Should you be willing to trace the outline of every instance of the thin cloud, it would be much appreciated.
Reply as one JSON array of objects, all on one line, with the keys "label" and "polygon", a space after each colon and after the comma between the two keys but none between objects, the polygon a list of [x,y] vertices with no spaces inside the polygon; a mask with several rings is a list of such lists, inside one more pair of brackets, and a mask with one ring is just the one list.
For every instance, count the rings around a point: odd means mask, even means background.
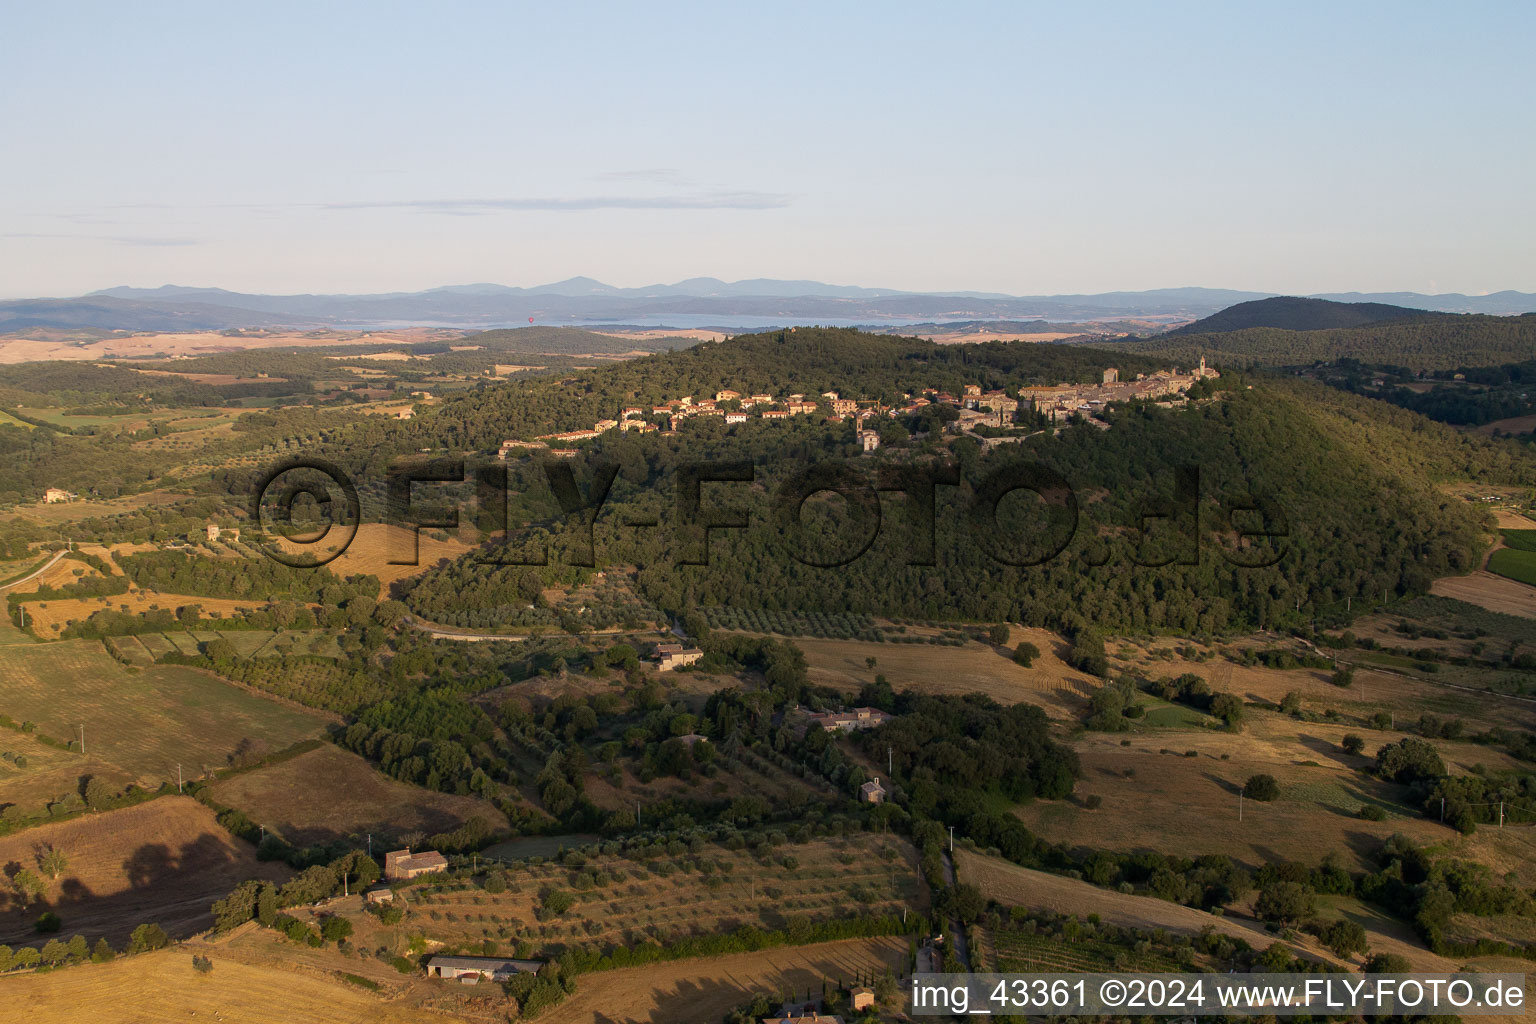
[{"label": "thin cloud", "polygon": [[342,202],[323,204],[323,208],[337,210],[397,209],[431,213],[464,214],[515,211],[579,211],[613,209],[648,210],[700,210],[723,209],[755,210],[784,208],[790,204],[791,198],[788,194],[751,191],[717,191],[669,196],[617,196],[435,199]]}]

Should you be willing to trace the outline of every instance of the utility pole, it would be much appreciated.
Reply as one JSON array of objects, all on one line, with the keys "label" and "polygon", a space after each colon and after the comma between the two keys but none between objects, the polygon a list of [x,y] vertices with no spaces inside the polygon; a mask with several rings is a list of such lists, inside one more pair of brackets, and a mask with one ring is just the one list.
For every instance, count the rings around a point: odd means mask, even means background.
[{"label": "utility pole", "polygon": [[1239,795],[1239,821],[1242,822],[1243,818],[1243,802],[1244,794],[1240,788]]},{"label": "utility pole", "polygon": [[952,854],[954,850],[954,827],[950,825],[949,829],[950,835],[950,853]]},{"label": "utility pole", "polygon": [[183,791],[182,766],[178,763],[177,767],[178,771],[178,792],[180,795]]},{"label": "utility pole", "polygon": [[1504,826],[1504,802],[1502,799],[1499,804],[1499,820],[1498,827],[1502,829]]},{"label": "utility pole", "polygon": [[79,726],[80,732],[80,746],[81,754],[85,755],[85,727],[83,723]]},{"label": "utility pole", "polygon": [[367,847],[368,855],[371,860],[371,833],[367,835]]},{"label": "utility pole", "polygon": [[894,774],[893,769],[893,747],[888,744],[888,776],[892,776]]}]

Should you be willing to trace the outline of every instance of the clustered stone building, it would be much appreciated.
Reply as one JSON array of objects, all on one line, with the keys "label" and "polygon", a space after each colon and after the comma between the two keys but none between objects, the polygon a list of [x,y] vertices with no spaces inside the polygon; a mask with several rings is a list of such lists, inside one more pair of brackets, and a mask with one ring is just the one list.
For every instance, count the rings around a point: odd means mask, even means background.
[{"label": "clustered stone building", "polygon": [[625,406],[616,419],[600,419],[590,428],[543,435],[532,441],[504,440],[497,455],[504,460],[514,453],[541,450],[558,457],[575,457],[577,449],[551,446],[595,439],[612,430],[656,433],[663,428],[655,420],[665,420],[667,432],[675,433],[691,418],[719,417],[728,425],[742,424],[754,417],[773,422],[816,413],[824,404],[829,410],[828,423],[854,419],[861,448],[867,453],[880,447],[880,433],[866,424],[881,416],[913,415],[934,404],[948,404],[964,410],[966,421],[1002,426],[1012,422],[1025,407],[1056,422],[1076,412],[1091,417],[1113,402],[1166,399],[1182,395],[1200,380],[1220,376],[1202,360],[1186,374],[1173,369],[1138,375],[1134,380],[1122,381],[1116,368],[1105,369],[1099,384],[1022,387],[1013,396],[1002,390],[984,390],[978,385],[965,385],[960,396],[930,387],[904,398],[904,403],[887,407],[877,401],[848,398],[833,390],[811,397],[796,392],[782,398],[766,393],[747,394],[726,387],[711,397],[685,396],[650,406]]}]

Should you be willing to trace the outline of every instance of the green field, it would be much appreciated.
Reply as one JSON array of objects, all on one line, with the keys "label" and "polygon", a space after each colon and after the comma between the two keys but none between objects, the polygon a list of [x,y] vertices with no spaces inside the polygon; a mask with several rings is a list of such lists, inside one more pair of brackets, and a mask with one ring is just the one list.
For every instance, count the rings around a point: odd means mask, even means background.
[{"label": "green field", "polygon": [[240,658],[291,656],[341,657],[336,634],[326,630],[290,631],[255,630],[189,631],[175,631],[109,638],[107,642],[121,655],[137,665],[148,665],[170,652],[194,657],[201,652],[201,645],[216,639],[222,639],[230,643]]},{"label": "green field", "polygon": [[1524,584],[1536,586],[1536,551],[1507,548],[1500,548],[1491,554],[1488,564],[1488,569],[1497,574]]},{"label": "green field", "polygon": [[16,418],[16,417],[0,409],[0,426],[10,425],[11,426],[17,426],[29,430],[35,429],[35,425]]},{"label": "green field", "polygon": [[1059,936],[1033,935],[1018,931],[1005,930],[992,935],[997,954],[996,970],[1002,972],[1060,971],[1079,972],[1143,971],[1148,972],[1177,971],[1183,969],[1176,961],[1153,952],[1139,953],[1102,940],[1083,938],[1067,943]]},{"label": "green field", "polygon": [[1506,545],[1517,550],[1536,552],[1536,529],[1507,529],[1501,531]]},{"label": "green field", "polygon": [[172,665],[129,669],[111,658],[99,641],[74,640],[42,644],[0,646],[0,711],[15,719],[35,721],[41,733],[68,741],[78,736],[80,725],[85,725],[87,754],[117,766],[133,776],[149,779],[174,778],[177,762],[192,771],[223,766],[236,745],[247,736],[275,749],[319,733],[321,717],[256,696],[199,670]]}]

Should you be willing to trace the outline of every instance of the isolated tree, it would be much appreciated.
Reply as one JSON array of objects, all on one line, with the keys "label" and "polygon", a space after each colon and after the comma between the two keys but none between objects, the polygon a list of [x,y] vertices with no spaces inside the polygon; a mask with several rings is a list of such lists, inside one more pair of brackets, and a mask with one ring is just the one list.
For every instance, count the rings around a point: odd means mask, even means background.
[{"label": "isolated tree", "polygon": [[869,656],[864,660],[868,669],[873,670],[877,663],[877,659],[873,656]]},{"label": "isolated tree", "polygon": [[1249,799],[1267,802],[1277,799],[1280,793],[1278,783],[1272,775],[1262,773],[1251,776],[1246,782],[1243,789],[1243,795]]},{"label": "isolated tree", "polygon": [[1010,627],[1006,624],[1001,623],[992,626],[989,630],[989,638],[994,645],[999,647],[1006,646],[1009,641],[1011,633]]},{"label": "isolated tree", "polygon": [[68,865],[67,856],[58,847],[50,846],[38,857],[39,867],[55,881]]},{"label": "isolated tree", "polygon": [[1030,641],[1022,641],[1015,649],[1013,659],[1017,664],[1027,668],[1031,666],[1034,660],[1040,656],[1040,649]]},{"label": "isolated tree", "polygon": [[1341,919],[1322,926],[1318,931],[1318,936],[1321,942],[1339,957],[1346,958],[1356,953],[1365,953],[1368,947],[1367,935],[1363,927],[1357,922]]},{"label": "isolated tree", "polygon": [[1346,735],[1342,738],[1341,745],[1342,749],[1347,753],[1351,755],[1359,755],[1363,750],[1365,743],[1364,739],[1358,735],[1352,733]]},{"label": "isolated tree", "polygon": [[1347,667],[1340,667],[1336,669],[1331,678],[1333,685],[1343,688],[1351,686],[1354,678],[1354,669]]},{"label": "isolated tree", "polygon": [[1363,972],[1369,974],[1394,973],[1407,973],[1413,970],[1412,964],[1404,957],[1398,954],[1382,952],[1372,955],[1361,968]]},{"label": "isolated tree", "polygon": [[329,942],[338,942],[350,936],[353,931],[353,926],[351,921],[343,917],[337,916],[332,916],[325,919],[321,929],[322,938]]},{"label": "isolated tree", "polygon": [[1235,727],[1242,721],[1244,714],[1244,704],[1241,699],[1230,693],[1218,693],[1211,700],[1209,711],[1212,716],[1222,720],[1230,727]]},{"label": "isolated tree", "polygon": [[1300,883],[1289,881],[1278,881],[1261,890],[1254,909],[1263,921],[1284,925],[1296,923],[1310,916],[1313,911],[1313,893]]},{"label": "isolated tree", "polygon": [[1302,698],[1300,693],[1296,691],[1289,691],[1282,698],[1279,706],[1282,713],[1294,715],[1300,712],[1302,707]]},{"label": "isolated tree", "polygon": [[46,886],[42,879],[32,869],[22,868],[12,879],[12,884],[23,907],[28,906],[33,900],[41,897],[46,890]]},{"label": "isolated tree", "polygon": [[151,951],[163,948],[170,943],[169,937],[159,925],[150,923],[138,926],[132,932],[125,952],[132,954]]},{"label": "isolated tree", "polygon": [[91,776],[86,779],[82,788],[82,795],[88,808],[97,811],[106,809],[115,795],[110,787],[106,782],[95,776]]},{"label": "isolated tree", "polygon": [[1406,737],[1395,743],[1384,746],[1378,751],[1375,769],[1377,775],[1386,780],[1406,785],[1440,778],[1446,774],[1445,766],[1433,745],[1420,738]]}]

